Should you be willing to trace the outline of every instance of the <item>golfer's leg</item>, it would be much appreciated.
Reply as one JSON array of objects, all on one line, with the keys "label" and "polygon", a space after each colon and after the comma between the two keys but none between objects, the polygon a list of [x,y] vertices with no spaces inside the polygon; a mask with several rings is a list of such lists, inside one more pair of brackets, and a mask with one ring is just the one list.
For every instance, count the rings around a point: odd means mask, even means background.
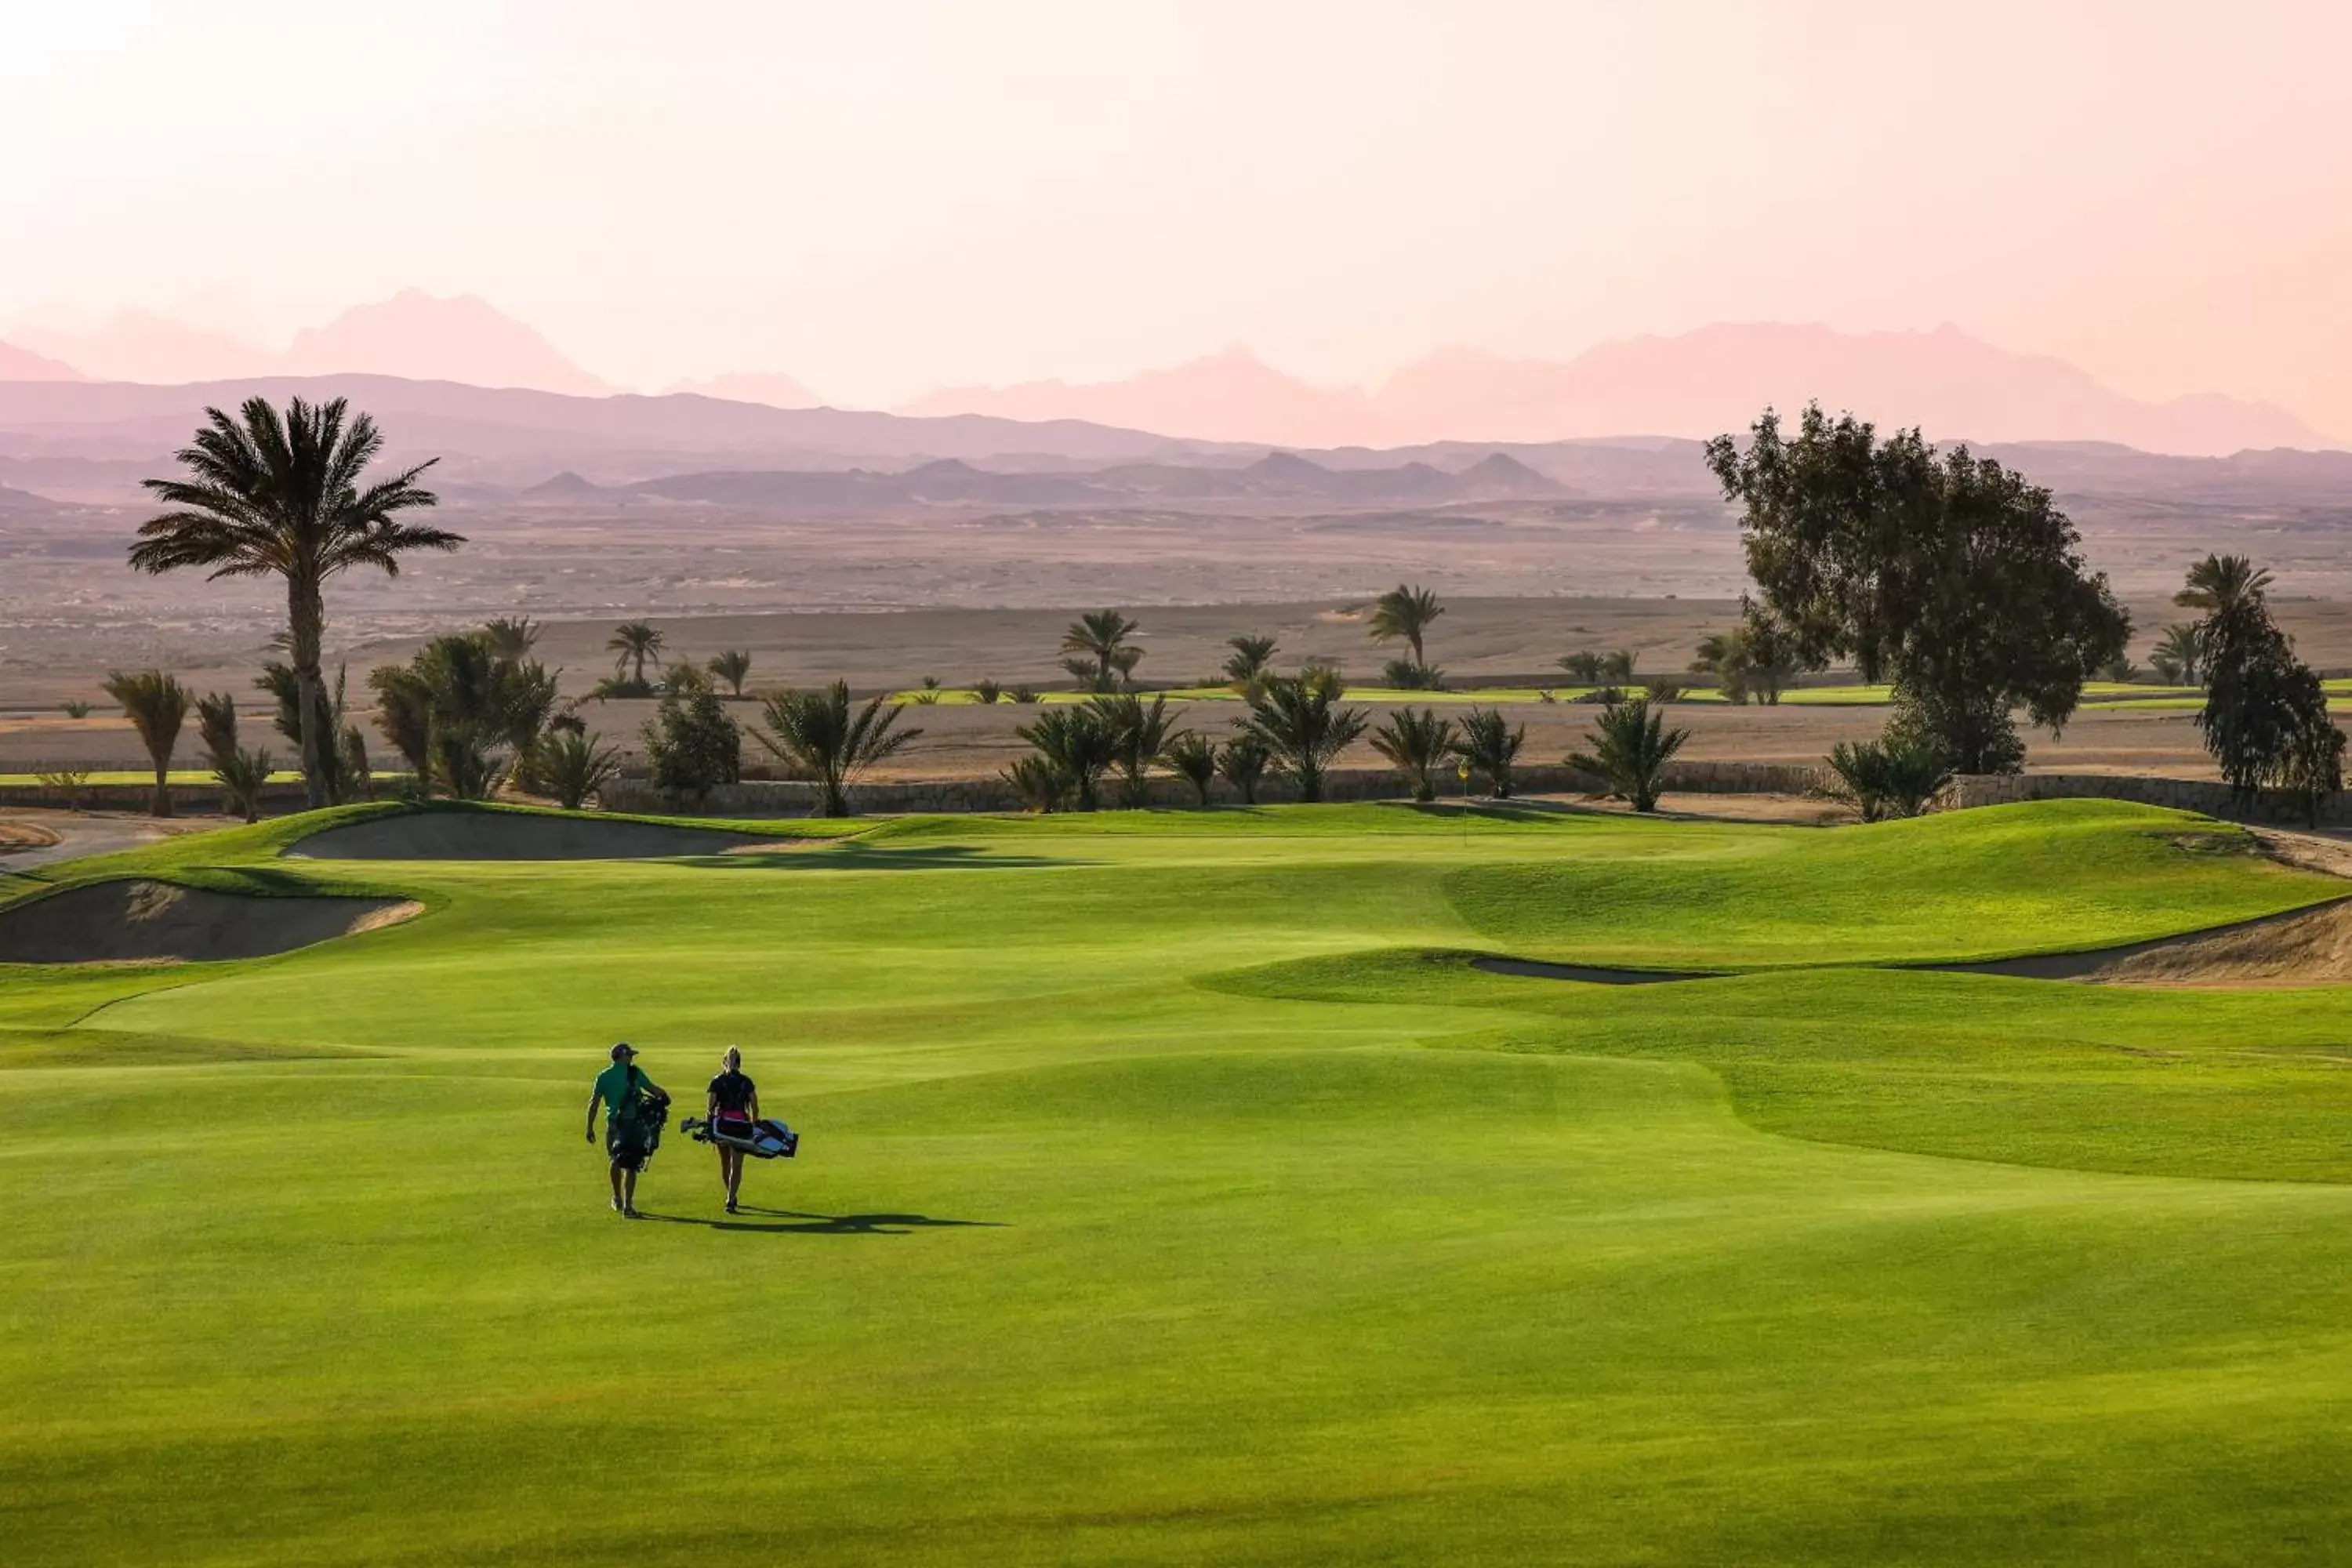
[{"label": "golfer's leg", "polygon": [[608,1172],[611,1184],[614,1205],[617,1208],[623,1205],[623,1169],[620,1163],[616,1161],[610,1163]]},{"label": "golfer's leg", "polygon": [[633,1167],[623,1172],[623,1199],[624,1212],[634,1213],[634,1191],[636,1184],[638,1172]]}]

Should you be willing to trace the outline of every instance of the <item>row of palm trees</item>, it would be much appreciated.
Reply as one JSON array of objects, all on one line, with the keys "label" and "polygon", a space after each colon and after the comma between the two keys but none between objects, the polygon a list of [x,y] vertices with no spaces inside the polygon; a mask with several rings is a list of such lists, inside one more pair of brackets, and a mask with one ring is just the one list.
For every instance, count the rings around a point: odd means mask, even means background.
[{"label": "row of palm trees", "polygon": [[[614,676],[598,686],[595,695],[602,697],[654,697],[659,690],[647,676],[647,665],[656,663],[666,646],[666,636],[659,628],[642,619],[619,624],[605,642],[605,651],[616,654]],[[672,664],[665,672],[661,689],[672,689],[706,677],[728,683],[730,697],[742,700],[753,660],[748,649],[730,648],[711,657],[699,669],[690,663]]]}]

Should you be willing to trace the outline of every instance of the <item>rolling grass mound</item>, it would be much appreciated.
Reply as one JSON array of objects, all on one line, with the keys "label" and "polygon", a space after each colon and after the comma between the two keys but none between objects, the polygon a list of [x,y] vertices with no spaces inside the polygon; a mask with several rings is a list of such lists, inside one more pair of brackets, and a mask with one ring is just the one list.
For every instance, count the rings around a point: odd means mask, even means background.
[{"label": "rolling grass mound", "polygon": [[[2345,884],[2267,860],[2238,829],[2152,808],[2068,801],[1839,830],[1367,805],[771,827],[806,841],[778,854],[348,865],[280,856],[307,834],[391,815],[376,806],[183,837],[53,871],[0,919],[141,881],[251,902],[417,900],[434,913],[391,934],[200,968],[23,968],[1,984],[0,1538],[15,1564],[680,1563],[752,1552],[826,1563],[1870,1564],[2327,1563],[2352,1534],[2352,1342],[2341,1304],[2352,1251],[2352,1055],[2344,987],[2084,985],[1906,966],[2107,949],[2277,914],[2320,924]],[[729,1043],[803,1141],[799,1159],[752,1165],[740,1215],[721,1211],[712,1155],[672,1133],[638,1191],[644,1223],[615,1217],[581,1117],[589,1079],[621,1037],[688,1110]],[[1707,975],[1625,986],[1499,971],[1480,958]]]}]

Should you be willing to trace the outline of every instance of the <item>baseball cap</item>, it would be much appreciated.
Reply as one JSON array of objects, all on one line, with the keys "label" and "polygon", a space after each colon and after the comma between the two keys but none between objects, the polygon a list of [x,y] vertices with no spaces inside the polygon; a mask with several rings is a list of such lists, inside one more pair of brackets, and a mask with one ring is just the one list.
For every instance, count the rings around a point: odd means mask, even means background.
[{"label": "baseball cap", "polygon": [[614,1044],[610,1053],[611,1058],[615,1061],[634,1057],[636,1053],[634,1047],[625,1042]]}]

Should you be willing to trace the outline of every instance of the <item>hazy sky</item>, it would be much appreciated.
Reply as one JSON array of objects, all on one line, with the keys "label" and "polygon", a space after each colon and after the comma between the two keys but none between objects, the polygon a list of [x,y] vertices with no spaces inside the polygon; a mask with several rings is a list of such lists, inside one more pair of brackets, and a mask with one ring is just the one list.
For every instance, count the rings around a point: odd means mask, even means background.
[{"label": "hazy sky", "polygon": [[604,377],[641,386],[727,371],[789,371],[839,402],[883,404],[943,383],[1111,377],[1246,342],[1274,364],[1324,381],[1364,381],[1446,342],[1561,355],[1601,339],[1728,320],[1818,321],[1850,329],[1958,324],[2011,348],[2065,354],[2141,395],[2209,389],[2352,410],[2352,7],[2338,3],[1725,4],[674,4],[131,5],[0,0],[0,318],[180,302],[274,337],[404,287],[486,296]]}]

